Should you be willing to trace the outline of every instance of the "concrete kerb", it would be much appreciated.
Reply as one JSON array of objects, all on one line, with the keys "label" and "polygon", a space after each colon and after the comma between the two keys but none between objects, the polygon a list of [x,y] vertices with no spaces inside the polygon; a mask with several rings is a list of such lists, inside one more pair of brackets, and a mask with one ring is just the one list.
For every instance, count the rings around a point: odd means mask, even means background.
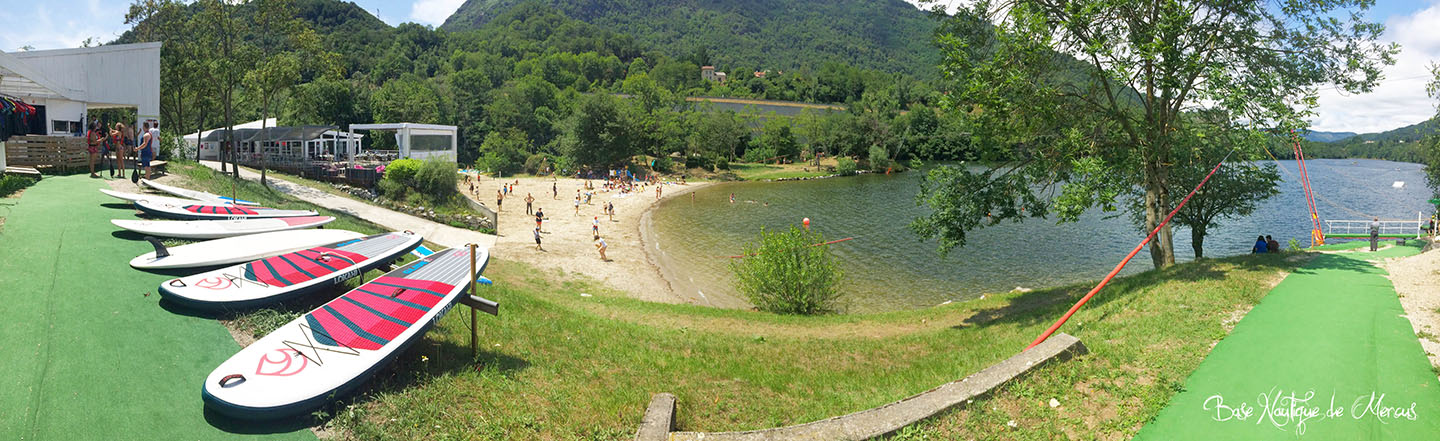
[{"label": "concrete kerb", "polygon": [[782,440],[865,440],[885,435],[991,392],[1004,383],[1019,377],[1039,366],[1053,360],[1063,360],[1089,352],[1079,339],[1060,332],[1043,343],[972,375],[896,402],[850,414],[793,426],[741,432],[673,432],[676,397],[668,393],[655,394],[636,435],[635,441],[691,441],[714,440],[759,441]]}]

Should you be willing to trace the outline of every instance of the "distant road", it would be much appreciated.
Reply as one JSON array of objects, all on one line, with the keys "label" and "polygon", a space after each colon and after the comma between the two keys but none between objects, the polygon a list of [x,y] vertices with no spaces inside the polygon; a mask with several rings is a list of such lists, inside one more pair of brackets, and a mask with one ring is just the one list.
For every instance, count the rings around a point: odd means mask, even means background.
[{"label": "distant road", "polygon": [[774,112],[778,115],[791,116],[799,115],[804,109],[810,109],[836,111],[845,111],[846,107],[838,105],[755,99],[714,97],[687,97],[686,102],[702,102],[714,104],[718,108],[742,112],[746,106],[753,106],[762,113]]}]

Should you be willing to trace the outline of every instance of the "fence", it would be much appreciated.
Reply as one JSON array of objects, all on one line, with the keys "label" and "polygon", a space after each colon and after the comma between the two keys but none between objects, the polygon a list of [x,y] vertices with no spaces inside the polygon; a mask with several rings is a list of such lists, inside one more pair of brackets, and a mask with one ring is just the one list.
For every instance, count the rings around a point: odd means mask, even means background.
[{"label": "fence", "polygon": [[87,167],[89,157],[83,138],[64,136],[13,136],[4,143],[6,161],[8,166],[26,166],[41,169],[48,169],[53,172]]},{"label": "fence", "polygon": [[[1369,238],[1371,220],[1325,220],[1326,232],[1324,233],[1326,237],[1341,238]],[[1423,219],[1412,220],[1385,220],[1379,221],[1379,237],[1396,238],[1400,237],[1413,238],[1422,237],[1426,232],[1422,229],[1426,225]]]}]

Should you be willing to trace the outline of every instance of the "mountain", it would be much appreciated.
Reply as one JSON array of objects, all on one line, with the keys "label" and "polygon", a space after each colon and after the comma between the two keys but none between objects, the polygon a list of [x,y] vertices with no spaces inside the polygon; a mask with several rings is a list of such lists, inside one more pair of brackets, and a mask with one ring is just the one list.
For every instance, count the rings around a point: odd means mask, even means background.
[{"label": "mountain", "polygon": [[[1423,158],[1422,149],[1426,142],[1440,132],[1440,125],[1434,118],[1420,123],[1380,133],[1362,134],[1331,142],[1310,142],[1305,148],[1307,157],[1320,158],[1361,158],[1382,159],[1407,162],[1422,162]],[[1282,153],[1276,156],[1290,155]]]},{"label": "mountain", "polygon": [[759,70],[819,70],[824,63],[833,62],[855,67],[908,74],[920,78],[935,78],[940,60],[939,51],[931,45],[933,31],[939,22],[929,13],[901,0],[578,0],[467,0],[440,28],[455,31],[480,28],[509,9],[531,1],[555,8],[569,17],[634,37],[641,46],[656,49],[673,58],[690,57],[700,64],[714,64],[718,70],[733,70],[732,76]]},{"label": "mountain", "polygon": [[1307,131],[1303,136],[1303,138],[1310,141],[1326,143],[1338,141],[1359,135],[1353,132],[1336,132],[1314,131]]}]

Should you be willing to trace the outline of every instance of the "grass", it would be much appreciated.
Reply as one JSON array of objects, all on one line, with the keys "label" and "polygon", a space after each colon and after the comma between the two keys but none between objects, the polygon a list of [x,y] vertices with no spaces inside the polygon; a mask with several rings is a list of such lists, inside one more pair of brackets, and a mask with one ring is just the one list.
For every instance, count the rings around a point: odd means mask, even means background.
[{"label": "grass", "polygon": [[751,181],[817,177],[833,175],[823,165],[833,166],[833,159],[830,164],[825,164],[822,160],[822,167],[818,168],[808,164],[786,164],[780,165],[749,163],[730,163],[730,171],[734,172],[740,179]]},{"label": "grass", "polygon": [[[497,283],[481,294],[502,304],[501,316],[480,319],[481,354],[471,362],[468,345],[468,320],[463,313],[447,315],[427,338],[377,377],[370,390],[347,406],[333,408],[330,424],[355,439],[629,439],[652,393],[671,392],[679,397],[678,427],[682,430],[748,430],[801,423],[881,405],[968,375],[1016,353],[1090,286],[1084,285],[1001,295],[945,307],[867,315],[805,317],[639,302],[578,279],[503,260],[493,262],[486,274]],[[1093,423],[1105,430],[1130,435],[1164,405],[1213,344],[1226,334],[1225,320],[1255,304],[1294,264],[1279,256],[1242,256],[1187,264],[1120,279],[1071,320],[1065,331],[1082,337],[1094,353],[1052,367],[1007,386],[1018,402],[1038,404],[1055,395],[1067,404],[1066,412],[1028,415],[1025,427],[1054,425],[1041,439]],[[973,416],[950,416],[908,431],[910,439],[1011,438],[990,423],[1004,413]]]},{"label": "grass", "polygon": [[[502,304],[500,317],[480,317],[480,354],[470,358],[468,314],[461,308],[443,318],[430,334],[377,374],[362,393],[319,411],[315,421],[347,439],[513,439],[518,440],[629,439],[653,393],[672,392],[679,398],[678,429],[718,431],[757,429],[808,422],[881,405],[974,373],[1017,352],[1089,288],[1088,284],[1000,295],[934,308],[873,314],[803,317],[637,301],[582,277],[495,258],[485,275],[496,282],[479,294]],[[1233,322],[1263,297],[1283,273],[1304,262],[1290,254],[1240,256],[1184,264],[1115,280],[1062,329],[1083,339],[1091,354],[1049,366],[1007,385],[991,397],[901,431],[893,440],[1130,437],[1162,408]],[[258,336],[344,291],[337,289],[275,308],[227,318],[243,332]],[[314,208],[252,183],[242,183],[240,197],[287,208]],[[230,181],[207,169],[181,164],[171,170],[192,180],[199,189],[215,192]],[[380,231],[362,220],[344,219],[355,231]],[[1054,410],[1045,404],[1052,397],[1063,404]]]}]

